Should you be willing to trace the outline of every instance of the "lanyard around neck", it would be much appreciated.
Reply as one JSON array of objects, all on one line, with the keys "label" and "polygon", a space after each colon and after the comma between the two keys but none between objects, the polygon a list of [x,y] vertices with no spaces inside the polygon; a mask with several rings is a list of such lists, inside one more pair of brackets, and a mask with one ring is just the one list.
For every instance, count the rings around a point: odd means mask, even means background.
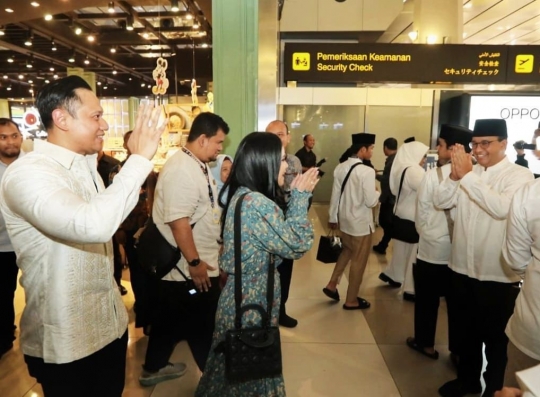
[{"label": "lanyard around neck", "polygon": [[213,209],[215,206],[215,201],[213,191],[210,183],[208,170],[206,164],[202,163],[199,159],[194,156],[193,153],[184,147],[182,147],[182,151],[190,157],[195,160],[201,169],[206,178],[208,186],[209,198],[210,198],[211,206]]}]

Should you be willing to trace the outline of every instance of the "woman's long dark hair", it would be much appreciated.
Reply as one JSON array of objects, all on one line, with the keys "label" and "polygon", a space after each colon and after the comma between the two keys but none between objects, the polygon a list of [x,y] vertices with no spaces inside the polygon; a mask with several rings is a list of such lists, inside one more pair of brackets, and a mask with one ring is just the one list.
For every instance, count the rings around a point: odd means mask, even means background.
[{"label": "woman's long dark hair", "polygon": [[254,192],[259,192],[274,201],[276,197],[276,193],[278,188],[278,179],[281,162],[281,156],[282,144],[277,135],[271,133],[261,132],[252,132],[241,141],[237,151],[235,157],[230,174],[219,195],[219,203],[225,202],[224,209],[222,216],[222,230],[224,226],[226,214],[231,200],[237,190],[241,187],[245,187]]}]

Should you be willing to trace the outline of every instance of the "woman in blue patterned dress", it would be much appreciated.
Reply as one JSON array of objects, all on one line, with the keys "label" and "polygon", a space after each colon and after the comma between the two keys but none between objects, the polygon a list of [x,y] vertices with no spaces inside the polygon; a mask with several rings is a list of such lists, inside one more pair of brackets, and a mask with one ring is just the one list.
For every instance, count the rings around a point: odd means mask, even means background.
[{"label": "woman in blue patterned dress", "polygon": [[[285,153],[278,137],[274,133],[250,133],[243,139],[236,154],[231,173],[224,187],[224,192],[228,187],[227,198],[220,198],[220,202],[226,202],[222,218],[224,246],[223,254],[220,260],[220,267],[229,274],[228,280],[219,300],[212,347],[204,372],[196,392],[196,397],[285,397],[285,387],[282,375],[275,377],[237,383],[229,383],[225,376],[225,358],[220,349],[214,350],[225,338],[226,331],[234,328],[235,309],[234,292],[234,219],[235,205],[239,196],[247,192],[242,205],[241,219],[242,227],[241,237],[242,251],[241,265],[242,269],[242,306],[253,303],[266,307],[266,295],[268,268],[270,254],[276,255],[276,265],[280,266],[281,258],[299,259],[311,247],[313,240],[313,229],[307,215],[308,201],[312,191],[318,181],[317,171],[314,167],[304,174],[297,176],[291,185],[292,193],[286,216],[274,201],[277,189],[283,185],[286,168]],[[280,283],[275,281],[272,315],[272,325],[277,327],[280,303]],[[249,311],[242,317],[242,327],[260,325],[261,320],[259,313],[255,311]],[[276,268],[275,279],[279,275]]]}]

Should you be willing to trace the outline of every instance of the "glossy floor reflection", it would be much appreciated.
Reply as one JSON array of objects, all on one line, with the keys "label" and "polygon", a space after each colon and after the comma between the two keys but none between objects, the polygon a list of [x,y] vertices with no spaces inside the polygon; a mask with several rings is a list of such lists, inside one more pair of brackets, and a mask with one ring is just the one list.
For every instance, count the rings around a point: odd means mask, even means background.
[{"label": "glossy floor reflection", "polygon": [[[402,300],[398,290],[390,289],[376,278],[390,260],[392,252],[390,247],[386,256],[371,254],[369,260],[360,295],[372,303],[372,307],[364,311],[344,311],[341,304],[329,300],[321,291],[328,281],[333,269],[333,264],[323,264],[315,260],[319,236],[324,233],[327,220],[327,206],[314,204],[310,211],[316,232],[316,238],[313,249],[300,260],[295,262],[291,292],[288,305],[288,313],[300,321],[296,329],[281,329],[285,384],[288,397],[431,397],[437,395],[437,387],[456,376],[448,358],[446,308],[442,301],[436,339],[437,349],[441,354],[439,360],[434,361],[411,350],[405,344],[406,337],[413,335],[413,304]],[[124,397],[193,397],[199,375],[186,343],[178,344],[171,361],[186,361],[189,366],[188,372],[184,377],[147,388],[141,387],[137,381],[148,340],[139,329],[134,329],[132,320],[129,329],[129,342]],[[14,348],[0,360],[0,397],[42,397],[41,387],[28,374],[17,341]],[[17,292],[16,307],[19,318],[24,304],[24,292],[19,288]],[[131,292],[123,299],[132,316],[133,296]],[[344,296],[347,286],[347,280],[345,276],[338,288]],[[382,232],[378,229],[373,242],[379,241]],[[129,281],[123,281],[124,285],[130,290]]]}]

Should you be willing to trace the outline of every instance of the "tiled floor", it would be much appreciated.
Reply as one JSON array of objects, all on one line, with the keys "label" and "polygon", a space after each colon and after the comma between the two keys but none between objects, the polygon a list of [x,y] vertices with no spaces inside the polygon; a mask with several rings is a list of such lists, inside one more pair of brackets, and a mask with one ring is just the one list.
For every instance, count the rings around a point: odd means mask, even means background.
[{"label": "tiled floor", "polygon": [[[412,335],[413,325],[413,304],[402,300],[398,290],[391,289],[378,280],[377,276],[386,265],[391,256],[391,248],[385,257],[371,254],[360,295],[372,303],[372,307],[364,311],[344,311],[339,303],[334,303],[324,296],[321,290],[326,284],[334,266],[315,261],[318,239],[327,221],[327,206],[314,205],[310,212],[317,233],[314,248],[295,264],[288,313],[300,320],[296,329],[281,329],[286,389],[288,397],[437,397],[437,388],[446,381],[454,378],[455,374],[448,358],[446,320],[446,309],[443,301],[440,310],[440,321],[437,331],[436,344],[441,356],[438,361],[433,361],[409,349],[405,344],[406,337]],[[148,339],[130,323],[129,336],[128,359],[124,397],[175,397],[192,396],[196,387],[198,376],[193,359],[185,343],[178,344],[172,360],[188,361],[189,371],[184,377],[147,388],[140,387],[137,381]],[[0,360],[0,397],[42,397],[41,387],[28,375],[17,341],[15,348]],[[19,318],[24,304],[23,291],[18,288],[16,305]],[[126,307],[131,311],[134,297],[130,292],[125,298]],[[345,276],[339,288],[344,295],[347,281]],[[378,242],[382,230],[378,230],[373,241]],[[124,281],[124,285],[129,286],[129,282]]]}]

